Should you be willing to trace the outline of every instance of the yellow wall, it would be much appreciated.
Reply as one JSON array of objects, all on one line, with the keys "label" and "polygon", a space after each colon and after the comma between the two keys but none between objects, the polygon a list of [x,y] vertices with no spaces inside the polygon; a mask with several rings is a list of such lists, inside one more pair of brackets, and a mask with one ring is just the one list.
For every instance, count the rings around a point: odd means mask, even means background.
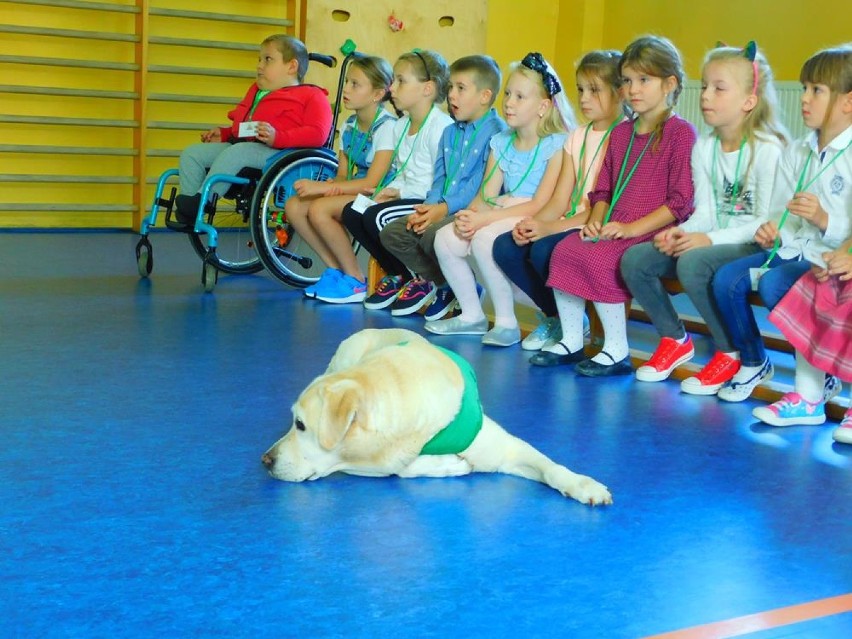
[{"label": "yellow wall", "polygon": [[628,0],[601,0],[606,7],[603,45],[621,48],[636,35],[651,33],[666,35],[674,41],[684,56],[688,75],[698,79],[703,54],[719,40],[732,44],[743,44],[754,38],[767,57],[778,80],[798,80],[799,71],[804,60],[819,49],[849,41],[852,37],[852,4],[847,0],[812,0],[806,3],[799,0],[717,0],[710,2],[667,0],[646,0],[639,2]]},{"label": "yellow wall", "polygon": [[[112,147],[143,150],[134,155],[59,156],[42,153],[0,152],[0,226],[113,226],[128,229],[149,204],[153,176],[177,159],[147,154],[144,149],[179,149],[197,138],[198,131],[209,124],[222,122],[229,105],[151,101],[134,104],[133,99],[30,95],[0,88],[0,145],[54,145]],[[485,52],[495,57],[503,69],[529,51],[538,50],[554,64],[574,101],[573,66],[584,51],[602,47],[620,49],[639,34],[656,33],[670,37],[684,54],[688,77],[698,78],[703,53],[720,39],[737,45],[754,38],[770,60],[778,80],[796,80],[803,59],[818,49],[850,40],[850,0],[717,0],[703,3],[678,0],[487,0],[486,25],[475,24],[472,41],[484,42]],[[146,32],[160,36],[254,43],[270,32],[269,24],[251,25],[152,16],[149,23],[141,26],[134,15],[69,9],[3,1],[0,24],[126,33]],[[228,51],[159,45],[144,48],[128,43],[34,36],[0,32],[0,55],[81,58],[118,62],[160,64],[252,70],[255,51]],[[79,69],[0,62],[2,85],[106,89],[125,92],[202,94],[240,99],[248,81],[240,76],[216,79],[164,73],[147,74],[144,87],[134,72]],[[111,0],[115,4],[145,9],[149,6],[280,17],[288,15],[298,20],[294,31],[301,33],[311,0],[226,0],[205,4],[192,0]],[[2,122],[2,117],[97,117],[128,122],[180,122],[187,125],[180,129],[120,125],[108,127],[64,126]],[[126,181],[112,184],[22,181],[17,176],[111,175]],[[104,211],[62,210],[62,202],[101,206]],[[386,5],[387,11],[406,11],[396,0],[371,0],[371,5]],[[3,203],[31,203],[44,207],[41,211],[25,212]],[[371,35],[365,32],[354,39],[366,50]],[[440,37],[436,42],[419,44],[441,50]],[[386,37],[386,24],[375,24]]]}]

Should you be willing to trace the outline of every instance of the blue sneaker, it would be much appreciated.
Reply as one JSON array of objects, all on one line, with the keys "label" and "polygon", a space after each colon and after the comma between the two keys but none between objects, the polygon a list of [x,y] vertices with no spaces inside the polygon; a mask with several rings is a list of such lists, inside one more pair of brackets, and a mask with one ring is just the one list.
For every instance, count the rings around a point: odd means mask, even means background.
[{"label": "blue sneaker", "polygon": [[424,317],[426,321],[435,321],[443,318],[459,306],[454,293],[448,285],[444,285],[436,290],[435,298],[426,310]]},{"label": "blue sneaker", "polygon": [[303,293],[306,297],[315,298],[319,287],[326,285],[329,280],[339,279],[343,274],[340,270],[333,268],[327,268],[320,276],[317,282],[304,288]]},{"label": "blue sneaker", "polygon": [[362,303],[366,297],[367,286],[365,281],[363,282],[345,274],[341,274],[341,277],[335,278],[328,278],[322,285],[317,287],[316,299],[333,304]]},{"label": "blue sneaker", "polygon": [[809,425],[819,425],[824,423],[826,419],[823,402],[810,403],[795,392],[785,393],[778,401],[767,406],[763,406],[753,409],[752,414],[755,418],[767,424],[774,426]]}]

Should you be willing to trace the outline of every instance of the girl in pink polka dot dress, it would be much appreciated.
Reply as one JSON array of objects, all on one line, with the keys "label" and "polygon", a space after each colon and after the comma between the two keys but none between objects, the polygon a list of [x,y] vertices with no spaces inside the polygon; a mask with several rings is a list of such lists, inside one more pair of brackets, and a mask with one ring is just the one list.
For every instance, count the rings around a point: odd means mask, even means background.
[{"label": "girl in pink polka dot dress", "polygon": [[[623,253],[633,245],[649,240],[660,229],[686,220],[693,211],[693,189],[690,159],[697,135],[694,127],[672,112],[683,86],[684,74],[680,54],[669,40],[654,35],[637,39],[626,48],[619,66],[623,84],[623,93],[636,117],[617,126],[612,132],[609,145],[595,187],[589,195],[592,210],[589,220],[580,233],[566,237],[554,248],[547,285],[553,288],[562,327],[563,340],[547,348],[563,363],[579,362],[576,367],[578,373],[590,376],[625,374],[632,372],[627,342],[624,303],[632,297],[620,274],[619,265]],[[586,300],[592,301],[604,327],[605,339],[602,351],[590,359],[583,360],[583,317]]]}]

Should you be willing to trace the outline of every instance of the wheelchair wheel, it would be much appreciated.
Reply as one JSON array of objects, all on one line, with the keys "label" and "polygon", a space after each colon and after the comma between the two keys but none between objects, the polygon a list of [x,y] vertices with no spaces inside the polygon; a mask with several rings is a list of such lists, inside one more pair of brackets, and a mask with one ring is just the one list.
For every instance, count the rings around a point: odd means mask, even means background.
[{"label": "wheelchair wheel", "polygon": [[[255,273],[263,270],[263,265],[259,259],[252,240],[247,215],[232,209],[228,210],[232,204],[220,201],[221,208],[217,209],[211,222],[217,231],[216,268],[227,273],[238,274],[246,274]],[[193,248],[202,260],[206,260],[208,253],[208,235],[191,232],[188,235]]]},{"label": "wheelchair wheel", "polygon": [[335,176],[337,169],[337,162],[332,152],[322,149],[297,151],[281,159],[264,174],[257,186],[252,203],[251,231],[259,259],[271,274],[288,285],[303,288],[317,281],[325,266],[306,242],[296,232],[286,218],[284,208],[286,201],[293,193],[293,184],[297,179],[326,180]]}]

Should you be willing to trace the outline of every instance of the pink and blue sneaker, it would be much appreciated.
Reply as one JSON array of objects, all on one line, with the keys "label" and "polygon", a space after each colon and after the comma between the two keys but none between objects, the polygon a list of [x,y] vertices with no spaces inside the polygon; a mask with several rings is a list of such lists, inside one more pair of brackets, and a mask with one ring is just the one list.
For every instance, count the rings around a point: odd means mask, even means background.
[{"label": "pink and blue sneaker", "polygon": [[752,411],[753,416],[764,423],[774,426],[810,425],[819,425],[824,423],[826,419],[823,401],[812,403],[807,401],[799,394],[795,392],[790,392],[785,394],[777,401],[767,406],[760,406]]}]

